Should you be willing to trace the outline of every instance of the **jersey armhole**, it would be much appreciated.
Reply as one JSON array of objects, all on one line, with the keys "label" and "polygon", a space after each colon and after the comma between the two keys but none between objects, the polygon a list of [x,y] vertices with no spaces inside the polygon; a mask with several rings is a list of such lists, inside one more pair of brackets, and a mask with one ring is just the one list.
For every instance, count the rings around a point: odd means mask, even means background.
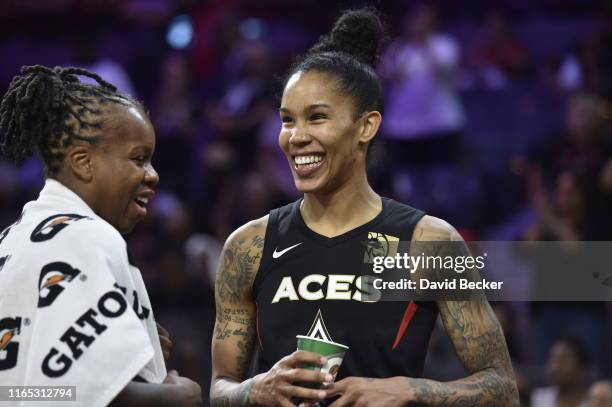
[{"label": "jersey armhole", "polygon": [[[412,244],[412,237],[416,228],[417,224],[428,214],[422,210],[415,208],[411,208],[414,210],[411,214],[412,218],[413,218],[412,223],[412,228],[409,235],[410,244]],[[435,301],[414,301],[418,306],[429,310],[437,313],[439,312],[437,304]]]},{"label": "jersey armhole", "polygon": [[264,237],[264,244],[258,269],[257,269],[251,290],[252,297],[255,302],[258,293],[260,285],[263,280],[265,275],[267,272],[273,244],[277,239],[277,233],[278,215],[279,209],[273,209],[269,214],[268,220]]}]

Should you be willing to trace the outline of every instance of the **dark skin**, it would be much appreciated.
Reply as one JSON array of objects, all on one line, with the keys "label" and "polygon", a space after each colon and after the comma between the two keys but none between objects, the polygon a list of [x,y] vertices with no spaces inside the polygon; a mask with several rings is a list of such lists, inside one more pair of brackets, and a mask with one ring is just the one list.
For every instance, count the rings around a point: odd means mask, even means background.
[{"label": "dark skin", "polygon": [[[133,105],[126,106],[115,104],[108,107],[103,128],[103,135],[97,143],[77,141],[65,150],[65,157],[60,170],[55,176],[57,180],[81,197],[95,212],[122,233],[128,233],[146,214],[146,205],[140,205],[135,200],[148,200],[154,195],[153,189],[160,179],[151,162],[155,147],[155,136],[153,128],[145,114]],[[112,406],[202,406],[201,389],[198,384],[187,378],[179,376],[176,371],[170,371],[162,384],[130,382],[112,402]],[[172,345],[168,332],[158,324],[158,331],[165,359],[169,358],[169,352]]]},{"label": "dark skin", "polygon": [[558,392],[556,402],[558,407],[578,406],[586,397],[587,390],[585,384],[586,369],[580,361],[571,345],[563,341],[558,341],[552,346],[546,365],[546,370],[550,383],[557,388]]},{"label": "dark skin", "polygon": [[170,358],[170,353],[173,346],[173,343],[170,336],[169,332],[160,324],[156,323],[160,342],[162,349],[164,359],[167,365]]},{"label": "dark skin", "polygon": [[[248,369],[255,343],[255,308],[250,292],[261,258],[267,221],[266,216],[240,228],[229,237],[223,250],[216,282],[217,318],[213,340],[213,377],[210,402],[214,406],[292,406],[291,397],[302,397],[309,403],[339,395],[333,406],[397,406],[412,405],[435,406],[518,406],[518,394],[502,329],[482,293],[471,301],[441,301],[437,303],[444,326],[469,376],[459,380],[445,383],[411,377],[374,378],[350,377],[329,385],[323,390],[314,390],[296,386],[294,382],[330,382],[320,373],[297,368],[299,362],[306,360],[319,365],[323,362],[318,355],[296,352],[282,359],[269,371],[247,379]],[[355,114],[353,100],[332,87],[335,81],[323,72],[294,73],[284,89],[280,112],[283,125],[278,139],[293,171],[296,187],[305,194],[300,210],[306,225],[317,233],[330,237],[339,235],[371,220],[382,210],[381,198],[369,187],[365,171],[365,160],[368,144],[377,132],[381,119],[379,111]],[[443,220],[427,215],[416,224],[412,241],[463,242],[454,228]],[[324,157],[314,171],[301,169],[296,164],[295,156],[316,154]]]},{"label": "dark skin", "polygon": [[146,214],[146,210],[140,210],[134,199],[139,198],[151,199],[154,194],[153,189],[159,180],[159,176],[152,166],[151,161],[155,147],[155,135],[151,124],[146,116],[133,106],[114,105],[109,107],[104,127],[104,136],[96,143],[78,141],[67,150],[63,165],[55,178],[77,194],[98,214],[122,233],[128,233]]}]

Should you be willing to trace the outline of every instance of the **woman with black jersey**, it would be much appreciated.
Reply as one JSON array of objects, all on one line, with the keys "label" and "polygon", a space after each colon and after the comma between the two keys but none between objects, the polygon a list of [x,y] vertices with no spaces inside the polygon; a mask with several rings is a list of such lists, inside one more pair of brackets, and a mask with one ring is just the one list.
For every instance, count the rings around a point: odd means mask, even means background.
[{"label": "woman with black jersey", "polygon": [[[355,260],[351,253],[359,242],[377,236],[390,240],[435,241],[461,241],[460,235],[448,223],[407,206],[379,196],[369,185],[366,174],[366,154],[382,120],[382,89],[374,68],[385,31],[375,11],[363,9],[344,12],[329,35],[323,37],[290,71],[284,86],[280,109],[282,124],[278,140],[293,172],[296,187],[303,193],[303,198],[239,228],[226,241],[216,281],[217,318],[213,340],[213,377],[210,402],[214,406],[274,405],[290,406],[300,399],[305,403],[334,400],[332,405],[398,406],[414,403],[420,405],[518,405],[517,390],[503,334],[486,299],[471,301],[439,301],[433,305],[384,301],[374,303],[363,301],[359,278],[354,272]],[[469,376],[453,382],[442,383],[420,378],[430,332],[438,312]],[[325,364],[327,359],[312,353],[295,350],[295,335],[308,333],[310,327],[349,347],[336,381],[319,390],[305,387],[303,382],[330,382],[333,378],[322,373],[300,368],[302,363]],[[258,349],[257,375],[248,378],[255,345]]]}]

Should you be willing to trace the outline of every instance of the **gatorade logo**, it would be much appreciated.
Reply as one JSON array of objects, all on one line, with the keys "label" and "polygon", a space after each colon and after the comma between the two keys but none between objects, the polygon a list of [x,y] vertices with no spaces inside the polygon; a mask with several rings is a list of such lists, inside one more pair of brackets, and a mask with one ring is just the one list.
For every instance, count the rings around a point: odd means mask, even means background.
[{"label": "gatorade logo", "polygon": [[43,242],[51,239],[62,230],[74,222],[84,219],[92,219],[88,217],[76,214],[57,214],[49,217],[42,221],[34,230],[31,235],[31,242]]},{"label": "gatorade logo", "polygon": [[[138,294],[136,290],[132,290],[132,296],[133,300],[132,307],[139,319],[143,320],[147,319],[150,314],[150,309],[141,304]],[[114,287],[118,288],[126,297],[128,296],[127,292],[127,288],[118,284],[119,283],[114,283]]]},{"label": "gatorade logo", "polygon": [[127,300],[119,291],[111,290],[102,295],[98,300],[96,306],[88,309],[63,333],[59,339],[60,343],[49,350],[42,363],[41,370],[47,376],[53,378],[61,377],[69,371],[75,361],[81,357],[98,337],[106,331],[108,327],[107,323],[111,323],[113,319],[121,317],[128,308]]},{"label": "gatorade logo", "polygon": [[42,308],[51,305],[73,279],[80,274],[80,270],[74,268],[68,264],[63,262],[54,262],[44,266],[41,271],[39,279],[39,295],[38,308]]},{"label": "gatorade logo", "polygon": [[20,316],[15,318],[8,318],[0,319],[0,371],[10,369],[16,366],[19,349],[19,343],[14,339],[20,334],[21,324],[21,320]]}]

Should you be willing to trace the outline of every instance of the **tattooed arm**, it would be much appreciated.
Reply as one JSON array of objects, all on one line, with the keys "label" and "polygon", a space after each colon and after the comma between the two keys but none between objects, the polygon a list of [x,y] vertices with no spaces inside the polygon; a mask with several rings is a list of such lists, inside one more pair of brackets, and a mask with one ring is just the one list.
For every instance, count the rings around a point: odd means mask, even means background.
[{"label": "tattooed arm", "polygon": [[[426,379],[399,377],[379,379],[356,377],[348,377],[328,387],[326,391],[326,397],[341,395],[331,406],[340,407],[359,405],[374,407],[390,407],[410,405],[426,406],[463,407],[481,406],[494,407],[518,406],[518,394],[510,361],[502,331],[487,301],[482,292],[478,292],[476,301],[437,301],[442,321],[463,364],[469,373],[468,377],[458,380],[444,383]],[[427,216],[418,223],[413,236],[411,248],[413,257],[421,253],[420,247],[435,255],[456,255],[457,248],[466,247],[457,232],[447,223],[439,219]],[[450,253],[440,253],[440,250],[450,250]],[[440,244],[427,244],[438,240]]]},{"label": "tattooed arm", "polygon": [[255,308],[251,293],[252,286],[261,258],[267,221],[267,217],[248,223],[234,232],[226,241],[221,257],[215,285],[216,319],[212,343],[212,363],[211,406],[246,406],[254,379],[245,380],[249,369],[255,338]]},{"label": "tattooed arm", "polygon": [[[469,374],[466,378],[450,382],[443,383],[430,380],[410,378],[408,380],[413,399],[419,405],[452,406],[518,406],[518,392],[503,332],[484,294],[480,291],[475,299],[468,301],[438,301],[441,319],[459,357]],[[441,219],[426,215],[416,226],[412,241],[447,241],[461,243],[462,239],[453,227]]]},{"label": "tattooed arm", "polygon": [[252,285],[262,257],[267,217],[246,224],[234,232],[225,243],[215,285],[216,313],[216,320],[212,344],[212,362],[211,407],[261,406],[276,406],[293,407],[292,398],[297,397],[304,399],[322,399],[326,393],[316,390],[298,386],[293,383],[332,381],[332,377],[316,371],[298,368],[303,362],[321,366],[326,363],[325,358],[311,352],[297,351],[279,360],[269,371],[247,379],[255,342],[256,328],[255,304],[251,294]]}]

